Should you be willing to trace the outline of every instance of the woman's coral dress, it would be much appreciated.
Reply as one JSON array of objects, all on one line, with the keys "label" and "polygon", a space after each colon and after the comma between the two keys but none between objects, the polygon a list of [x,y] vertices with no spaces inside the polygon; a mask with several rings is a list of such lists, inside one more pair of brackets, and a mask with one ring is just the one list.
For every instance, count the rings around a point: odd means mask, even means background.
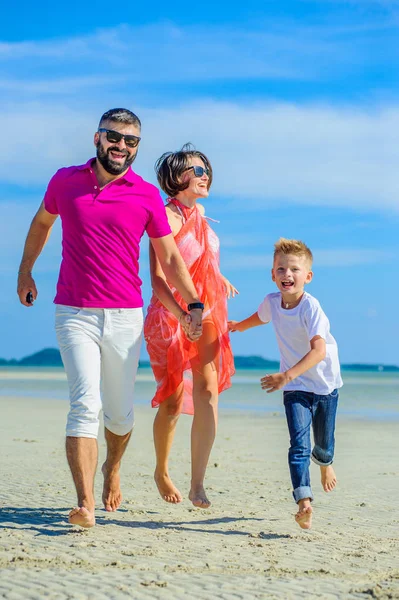
[{"label": "woman's coral dress", "polygon": [[[234,361],[230,343],[227,325],[227,303],[226,292],[219,268],[219,239],[209,225],[205,217],[201,215],[197,207],[188,208],[175,199],[169,199],[178,209],[183,216],[184,222],[182,227],[175,237],[175,241],[186,264],[199,296],[204,305],[203,322],[212,322],[219,342],[219,350],[217,354],[218,386],[219,393],[231,386],[231,377],[234,373]],[[190,414],[194,412],[192,393],[192,366],[198,359],[198,344],[188,340],[175,316],[163,306],[154,294],[151,299],[144,325],[144,335],[151,364],[157,386],[156,393],[152,401],[152,406],[157,407],[177,390],[183,380],[184,386],[182,412]],[[187,307],[178,291],[171,287],[172,294],[184,311]]]}]

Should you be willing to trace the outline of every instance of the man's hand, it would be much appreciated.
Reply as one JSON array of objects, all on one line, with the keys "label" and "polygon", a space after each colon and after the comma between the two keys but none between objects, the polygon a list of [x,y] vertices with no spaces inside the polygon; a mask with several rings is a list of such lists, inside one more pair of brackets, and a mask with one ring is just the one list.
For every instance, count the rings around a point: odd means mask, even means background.
[{"label": "man's hand", "polygon": [[286,385],[290,380],[286,373],[276,373],[272,375],[267,375],[261,379],[261,388],[269,393],[276,391],[280,389]]},{"label": "man's hand", "polygon": [[197,341],[202,334],[202,313],[203,313],[202,309],[194,309],[189,312],[189,316],[191,320],[189,325],[188,336],[191,341]]},{"label": "man's hand", "polygon": [[17,292],[21,303],[25,306],[29,307],[34,304],[27,302],[27,296],[30,291],[35,302],[38,294],[34,279],[30,273],[20,273],[18,277]]}]

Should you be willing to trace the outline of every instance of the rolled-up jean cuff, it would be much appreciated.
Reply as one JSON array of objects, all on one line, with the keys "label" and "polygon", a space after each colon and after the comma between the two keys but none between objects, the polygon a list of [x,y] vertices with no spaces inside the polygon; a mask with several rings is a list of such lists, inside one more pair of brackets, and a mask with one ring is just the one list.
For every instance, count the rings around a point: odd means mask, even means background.
[{"label": "rolled-up jean cuff", "polygon": [[312,452],[311,456],[311,460],[316,464],[319,466],[321,466],[325,467],[331,465],[333,462],[333,458],[331,461],[327,462],[322,462],[317,459]]},{"label": "rolled-up jean cuff", "polygon": [[308,486],[303,486],[296,488],[293,492],[293,496],[296,503],[297,503],[301,500],[310,498],[310,501],[313,501],[313,495],[310,487]]}]

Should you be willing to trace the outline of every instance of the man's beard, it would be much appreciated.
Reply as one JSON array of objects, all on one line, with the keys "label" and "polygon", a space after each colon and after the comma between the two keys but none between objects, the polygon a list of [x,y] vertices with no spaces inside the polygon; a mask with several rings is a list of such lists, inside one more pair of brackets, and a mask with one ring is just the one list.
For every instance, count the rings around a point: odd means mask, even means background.
[{"label": "man's beard", "polygon": [[120,149],[117,147],[111,147],[106,150],[106,152],[100,140],[97,145],[97,158],[105,170],[109,173],[113,175],[119,175],[128,169],[132,164],[136,158],[137,154],[137,151],[133,154],[129,156],[126,151],[122,152],[127,154],[124,163],[115,162],[110,156],[110,152],[113,151],[120,153],[122,153]]}]

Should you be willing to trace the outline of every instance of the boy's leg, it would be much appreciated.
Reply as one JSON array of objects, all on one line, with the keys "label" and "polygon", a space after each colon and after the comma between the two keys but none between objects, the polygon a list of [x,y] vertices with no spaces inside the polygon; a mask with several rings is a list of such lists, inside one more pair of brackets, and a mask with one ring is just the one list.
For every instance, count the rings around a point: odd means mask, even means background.
[{"label": "boy's leg", "polygon": [[312,460],[320,466],[322,487],[327,492],[332,491],[336,485],[336,476],[332,464],[334,456],[335,440],[335,423],[338,400],[338,391],[334,390],[330,395],[319,395],[315,396],[315,401],[313,419],[314,447],[312,453]]},{"label": "boy's leg", "polygon": [[312,420],[312,399],[313,395],[307,392],[293,391],[284,392],[284,403],[286,415],[290,436],[290,446],[288,457],[291,479],[293,487],[293,494],[295,502],[299,505],[299,510],[295,518],[300,526],[307,529],[311,527],[311,517],[312,509],[310,504],[313,499],[310,483],[309,467],[311,450],[310,431]]}]

